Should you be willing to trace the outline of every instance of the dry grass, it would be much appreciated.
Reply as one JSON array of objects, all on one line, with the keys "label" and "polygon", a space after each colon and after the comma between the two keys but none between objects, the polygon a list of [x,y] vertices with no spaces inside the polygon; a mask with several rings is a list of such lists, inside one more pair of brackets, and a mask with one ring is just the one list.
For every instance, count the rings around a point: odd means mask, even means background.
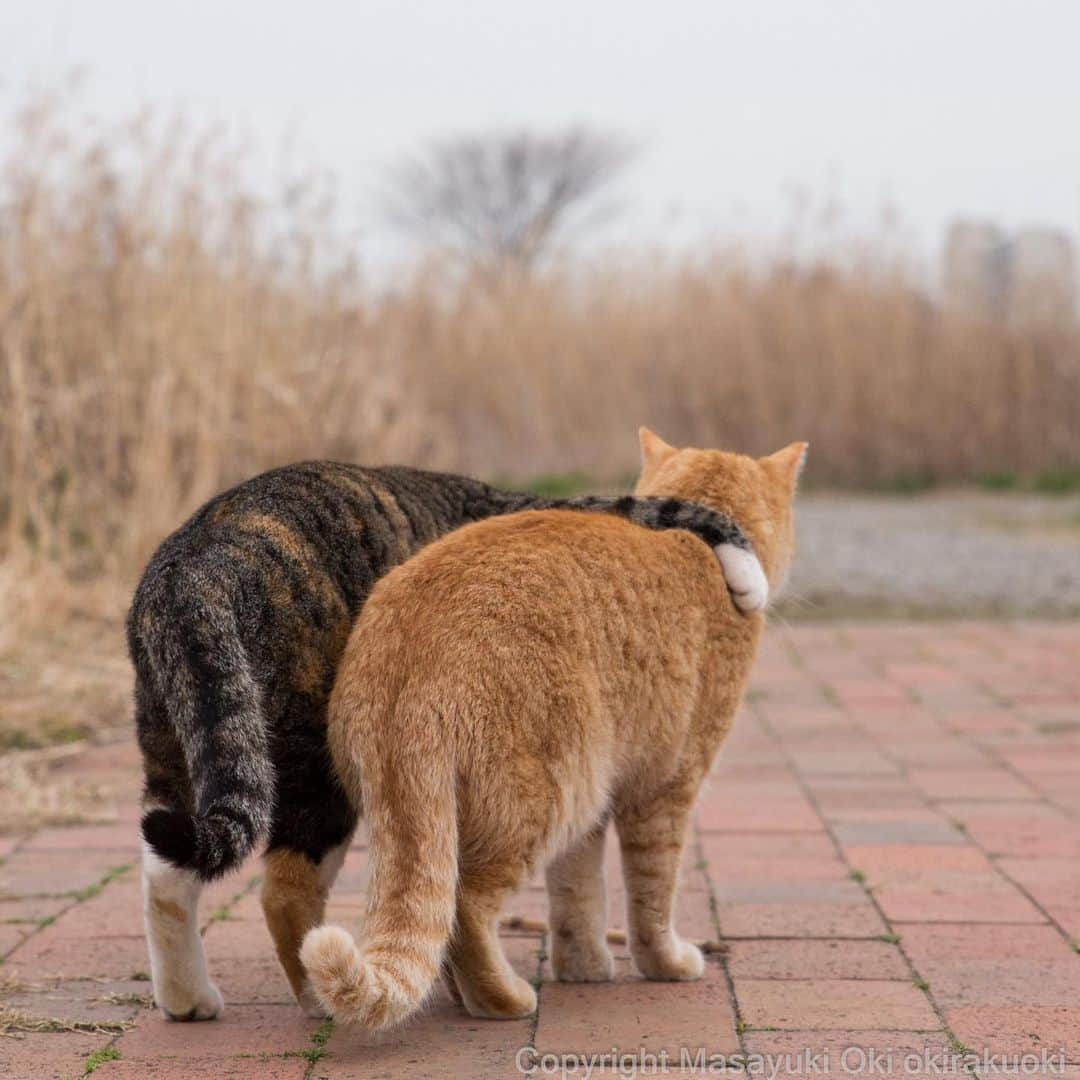
[{"label": "dry grass", "polygon": [[218,142],[148,121],[78,139],[65,127],[66,112],[44,102],[26,111],[0,190],[0,552],[61,558],[69,572],[130,578],[159,539],[210,493],[261,468],[310,455],[406,462],[521,478],[571,468],[609,479],[634,467],[633,428],[644,420],[672,439],[764,450],[798,437],[812,442],[814,476],[855,485],[918,473],[955,481],[998,470],[1022,472],[1080,460],[1080,341],[1067,328],[1013,331],[937,309],[896,267],[752,265],[733,251],[680,262],[571,270],[484,284],[426,268],[389,293],[374,294],[339,256],[317,185],[295,184],[281,205],[267,205],[247,193],[236,158]]},{"label": "dry grass", "polygon": [[[801,437],[813,443],[811,479],[856,485],[924,475],[951,482],[998,471],[1021,473],[1080,462],[1080,342],[1074,328],[1047,327],[1020,332],[944,311],[927,299],[903,268],[866,259],[809,266],[754,262],[734,250],[679,260],[568,267],[494,283],[423,266],[391,292],[370,290],[334,237],[332,211],[318,183],[294,182],[277,203],[256,198],[243,183],[243,162],[220,140],[145,117],[113,129],[92,128],[68,101],[38,101],[18,118],[19,136],[0,170],[0,626],[5,706],[21,694],[17,724],[77,731],[66,715],[112,711],[123,596],[156,543],[202,501],[225,485],[275,464],[317,455],[373,462],[393,460],[518,480],[574,468],[604,483],[634,468],[634,429],[646,421],[672,440],[764,451]],[[105,642],[99,663],[90,644],[87,685],[58,690],[41,665],[48,656],[77,655],[64,635]],[[30,626],[51,630],[41,656],[23,655]],[[30,719],[59,707],[58,717]]]}]

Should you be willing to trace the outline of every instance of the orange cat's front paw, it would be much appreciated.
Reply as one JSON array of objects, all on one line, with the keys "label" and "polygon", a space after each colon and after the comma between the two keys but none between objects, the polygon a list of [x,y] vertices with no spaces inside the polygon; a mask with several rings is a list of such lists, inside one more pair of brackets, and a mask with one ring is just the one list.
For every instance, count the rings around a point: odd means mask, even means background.
[{"label": "orange cat's front paw", "polygon": [[701,950],[691,943],[677,939],[667,948],[652,950],[635,950],[634,955],[635,961],[642,974],[648,979],[660,981],[693,981],[699,979],[704,972],[705,962]]},{"label": "orange cat's front paw", "polygon": [[562,943],[556,940],[552,949],[552,966],[557,980],[567,982],[610,982],[614,976],[614,959],[611,952],[604,943],[573,941]]}]

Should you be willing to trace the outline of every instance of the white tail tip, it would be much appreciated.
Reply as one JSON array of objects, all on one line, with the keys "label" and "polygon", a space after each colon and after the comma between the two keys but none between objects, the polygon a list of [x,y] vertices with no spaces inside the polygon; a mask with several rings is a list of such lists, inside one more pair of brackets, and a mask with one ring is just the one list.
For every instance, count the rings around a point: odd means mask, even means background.
[{"label": "white tail tip", "polygon": [[720,544],[714,549],[723,570],[728,588],[737,607],[744,612],[763,610],[767,605],[769,598],[769,584],[762,566],[755,553],[731,544]]}]

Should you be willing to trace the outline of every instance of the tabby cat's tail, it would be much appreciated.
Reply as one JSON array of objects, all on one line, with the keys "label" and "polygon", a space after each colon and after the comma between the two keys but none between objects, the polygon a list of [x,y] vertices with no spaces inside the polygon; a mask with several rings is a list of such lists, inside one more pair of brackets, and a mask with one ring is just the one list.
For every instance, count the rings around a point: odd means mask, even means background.
[{"label": "tabby cat's tail", "polygon": [[[160,703],[182,751],[190,784],[191,804],[187,807],[170,797],[143,815],[142,837],[158,856],[177,867],[193,870],[203,881],[211,881],[239,865],[269,828],[274,798],[274,771],[269,751],[259,689],[240,639],[234,611],[226,604],[208,604],[206,598],[190,592],[181,597],[187,607],[173,605],[165,617],[138,626],[134,609],[129,625],[138,678],[152,679]],[[155,732],[139,732],[144,751],[152,745]],[[147,801],[153,806],[157,793],[148,784]]]},{"label": "tabby cat's tail", "polygon": [[[335,927],[319,927],[308,932],[299,954],[318,998],[337,1020],[354,1022],[373,1030],[401,1022],[421,1006],[438,977],[455,918],[458,865],[458,837],[455,770],[445,746],[419,744],[417,731],[431,736],[433,725],[414,722],[404,725],[411,737],[394,741],[393,754],[379,754],[369,743],[365,746],[363,800],[373,865],[363,937],[358,945],[346,930]],[[350,735],[342,734],[334,747],[336,768],[351,788],[359,774],[359,739],[343,748]]]}]

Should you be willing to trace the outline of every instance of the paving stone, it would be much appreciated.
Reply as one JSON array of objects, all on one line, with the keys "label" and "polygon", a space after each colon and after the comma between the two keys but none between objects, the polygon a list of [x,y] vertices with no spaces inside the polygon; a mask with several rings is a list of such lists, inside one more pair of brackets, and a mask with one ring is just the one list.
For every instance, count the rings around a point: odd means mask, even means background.
[{"label": "paving stone", "polygon": [[290,1005],[228,1005],[216,1020],[196,1023],[167,1022],[156,1010],[140,1013],[135,1029],[124,1034],[119,1042],[122,1055],[128,1059],[151,1059],[171,1057],[187,1060],[245,1055],[278,1054],[310,1047],[312,1035],[320,1023],[304,1017],[300,1010]]},{"label": "paving stone", "polygon": [[742,978],[769,979],[898,979],[910,981],[910,971],[896,945],[876,940],[859,941],[843,940],[741,940],[731,942],[727,961],[729,970],[737,985]]},{"label": "paving stone", "polygon": [[816,937],[827,938],[840,937],[875,938],[889,930],[868,899],[863,902],[849,905],[822,903],[757,903],[719,905],[719,919],[723,937],[790,937],[795,938]]},{"label": "paving stone", "polygon": [[914,881],[930,882],[936,880],[943,874],[957,874],[967,876],[987,876],[993,873],[992,863],[981,850],[971,845],[946,845],[915,843],[871,843],[846,845],[845,853],[852,866],[865,874],[869,885],[876,887],[897,882]]},{"label": "paving stone", "polygon": [[77,825],[60,828],[47,828],[30,837],[25,846],[27,851],[71,851],[84,852],[94,850],[112,851],[127,856],[127,860],[119,859],[115,861],[137,860],[141,849],[141,838],[138,828],[126,823],[106,825]]},{"label": "paving stone", "polygon": [[15,1037],[0,1036],[0,1076],[10,1077],[14,1080],[61,1080],[83,1076],[87,1055],[108,1046],[116,1036],[108,1034],[90,1034],[71,1032],[20,1033]]},{"label": "paving stone", "polygon": [[76,860],[68,851],[34,852],[19,849],[0,866],[0,898],[36,895],[69,893],[96,885],[107,874],[119,866],[128,865],[131,860],[113,851],[83,851]]},{"label": "paving stone", "polygon": [[946,1006],[986,1005],[1069,1004],[1080,1014],[1080,960],[1054,928],[1047,926],[1025,926],[936,925],[903,927],[903,946],[920,976],[928,981],[935,999]]},{"label": "paving stone", "polygon": [[960,799],[1030,799],[1038,795],[1029,785],[1003,768],[997,769],[978,768],[957,770],[958,769],[916,769],[909,773],[911,781],[931,798]]},{"label": "paving stone", "polygon": [[739,874],[739,868],[751,860],[767,860],[779,866],[791,860],[804,859],[839,861],[832,840],[824,832],[793,834],[743,833],[701,834],[700,839],[702,851],[712,873],[714,869],[727,874]]},{"label": "paving stone", "polygon": [[[1027,814],[1011,818],[969,817],[965,820],[968,836],[990,854],[1024,857],[1065,857],[1080,858],[1080,822]],[[1032,804],[1017,804],[1028,810]]]},{"label": "paving stone", "polygon": [[707,1046],[711,1053],[734,1053],[738,1048],[735,1019],[724,974],[717,965],[707,965],[704,978],[693,983],[664,983],[639,980],[601,984],[545,984],[542,991],[540,1013],[535,1039],[538,1052],[609,1052],[613,1046],[636,1049],[642,1047],[654,1052],[665,1049],[677,1057],[679,1046]]},{"label": "paving stone", "polygon": [[1026,897],[999,879],[992,879],[986,884],[959,881],[947,886],[939,882],[929,889],[913,888],[909,886],[886,886],[876,890],[874,895],[887,919],[894,923],[924,922],[985,923],[1046,923],[1046,918]]},{"label": "paving stone", "polygon": [[96,897],[69,906],[62,916],[50,928],[54,934],[64,937],[92,936],[97,937],[142,937],[144,933],[143,906],[141,883],[132,872],[122,878],[110,883]]},{"label": "paving stone", "polygon": [[778,1077],[907,1077],[918,1078],[939,1075],[965,1080],[970,1075],[955,1058],[955,1053],[944,1031],[910,1032],[891,1030],[821,1030],[757,1031],[752,1029],[746,1032],[744,1040],[748,1054],[768,1055],[766,1063],[770,1072],[775,1069]]},{"label": "paving stone", "polygon": [[1063,1052],[1070,1062],[1080,1061],[1080,1025],[1077,1021],[1078,1011],[1076,1005],[1031,1005],[985,1006],[980,1005],[945,1009],[946,1020],[961,1042],[978,1053],[985,1051],[1000,1054]]},{"label": "paving stone", "polygon": [[79,975],[120,979],[128,978],[134,972],[148,970],[148,957],[144,938],[140,936],[108,938],[92,938],[62,935],[53,927],[48,927],[32,937],[5,961],[5,967],[36,979],[53,977],[64,978]]},{"label": "paving stone", "polygon": [[847,822],[834,825],[833,832],[839,842],[844,845],[879,844],[887,843],[904,844],[920,844],[961,845],[967,843],[966,836],[948,821],[927,822],[923,821],[873,821],[869,822]]},{"label": "paving stone", "polygon": [[841,751],[812,747],[802,747],[788,750],[798,772],[806,777],[846,775],[861,777],[872,776],[892,776],[899,773],[899,767],[880,751],[871,747],[866,747],[856,750],[849,747]]},{"label": "paving stone", "polygon": [[16,925],[4,924],[0,926],[0,957],[4,956],[23,943],[26,939],[37,927],[30,925],[20,924]]},{"label": "paving stone", "polygon": [[256,1056],[249,1058],[221,1057],[201,1059],[125,1060],[110,1061],[96,1068],[93,1074],[96,1080],[141,1080],[145,1077],[151,1080],[190,1080],[194,1077],[204,1077],[208,1080],[304,1080],[310,1063],[302,1057],[284,1058]]},{"label": "paving stone", "polygon": [[42,920],[55,918],[60,912],[71,905],[72,899],[63,897],[42,897],[38,896],[0,900],[0,924],[9,924],[15,921],[25,921],[31,923],[36,923]]},{"label": "paving stone", "polygon": [[741,979],[736,988],[740,1008],[745,1022],[753,1027],[772,1027],[798,1029],[861,1029],[889,1028],[913,1030],[936,1029],[939,1023],[925,994],[909,983],[899,981],[826,979],[787,980]]},{"label": "paving stone", "polygon": [[748,791],[724,796],[716,792],[702,799],[698,805],[696,817],[699,829],[703,832],[815,832],[824,828],[821,820],[805,797],[800,794],[764,798]]},{"label": "paving stone", "polygon": [[66,980],[35,980],[28,974],[26,983],[13,989],[6,997],[9,1006],[34,1016],[60,1019],[73,1022],[102,1023],[130,1020],[142,1008],[147,1007],[150,994],[150,983],[131,980],[72,979]]},{"label": "paving stone", "polygon": [[383,1077],[409,1076],[454,1079],[461,1077],[511,1077],[520,1074],[515,1067],[515,1056],[531,1043],[532,1019],[498,1022],[471,1018],[464,1010],[444,998],[403,1027],[387,1033],[373,1035],[339,1024],[327,1044],[328,1055],[318,1063],[313,1076],[330,1080],[349,1080],[360,1076]]},{"label": "paving stone", "polygon": [[[685,857],[675,921],[686,936],[715,936],[711,894],[730,946],[725,962],[713,957],[700,984],[657,984],[639,979],[626,946],[615,947],[617,981],[604,987],[554,984],[539,934],[504,933],[506,955],[523,976],[544,978],[536,1035],[541,1051],[709,1045],[730,1055],[740,1047],[724,963],[749,1026],[742,1038],[747,1052],[777,1053],[815,1047],[833,1051],[831,1076],[860,1075],[836,1067],[843,1047],[892,1052],[892,1063],[862,1076],[938,1076],[949,1044],[927,995],[914,986],[905,953],[963,1043],[1007,1052],[1039,1051],[1062,1042],[1075,1063],[1065,1080],[1080,1080],[1080,960],[1066,939],[1080,936],[1080,733],[1080,626],[965,622],[920,626],[845,624],[769,629],[750,697],[701,797],[696,836]],[[86,889],[118,863],[137,863],[139,758],[133,741],[122,741],[67,762],[57,774],[106,785],[113,823],[41,830],[28,838],[0,838],[0,949],[14,941],[3,978],[32,984],[8,989],[8,1001],[27,1011],[73,1019],[136,1017],[137,1028],[115,1040],[124,1057],[99,1066],[96,1077],[304,1077],[308,1060],[284,1055],[308,1048],[315,1024],[301,1015],[281,974],[255,890],[237,898],[263,870],[258,858],[203,892],[202,908],[210,966],[228,1001],[220,1022],[170,1025],[139,1003],[151,986],[128,977],[147,969],[137,868],[62,914],[74,899],[35,896]],[[530,1041],[534,1021],[496,1023],[471,1019],[439,989],[426,1010],[396,1032],[373,1037],[338,1026],[310,1078],[367,1076],[518,1076],[513,1056]],[[113,1037],[47,1034],[0,1042],[0,1074],[21,1077],[81,1075],[87,1053]],[[356,931],[365,909],[369,854],[361,827],[335,889],[330,918]],[[622,925],[625,900],[616,843],[608,841],[609,925]],[[506,904],[507,913],[546,918],[542,876]],[[897,1055],[928,1049],[938,1059],[897,1066]],[[850,874],[859,869],[890,922]],[[2,920],[58,917],[50,927]],[[229,905],[232,918],[213,922],[213,911]],[[612,1065],[590,1075],[627,1075]],[[901,945],[878,939],[895,929]],[[782,1075],[821,1076],[795,1067]]]}]

